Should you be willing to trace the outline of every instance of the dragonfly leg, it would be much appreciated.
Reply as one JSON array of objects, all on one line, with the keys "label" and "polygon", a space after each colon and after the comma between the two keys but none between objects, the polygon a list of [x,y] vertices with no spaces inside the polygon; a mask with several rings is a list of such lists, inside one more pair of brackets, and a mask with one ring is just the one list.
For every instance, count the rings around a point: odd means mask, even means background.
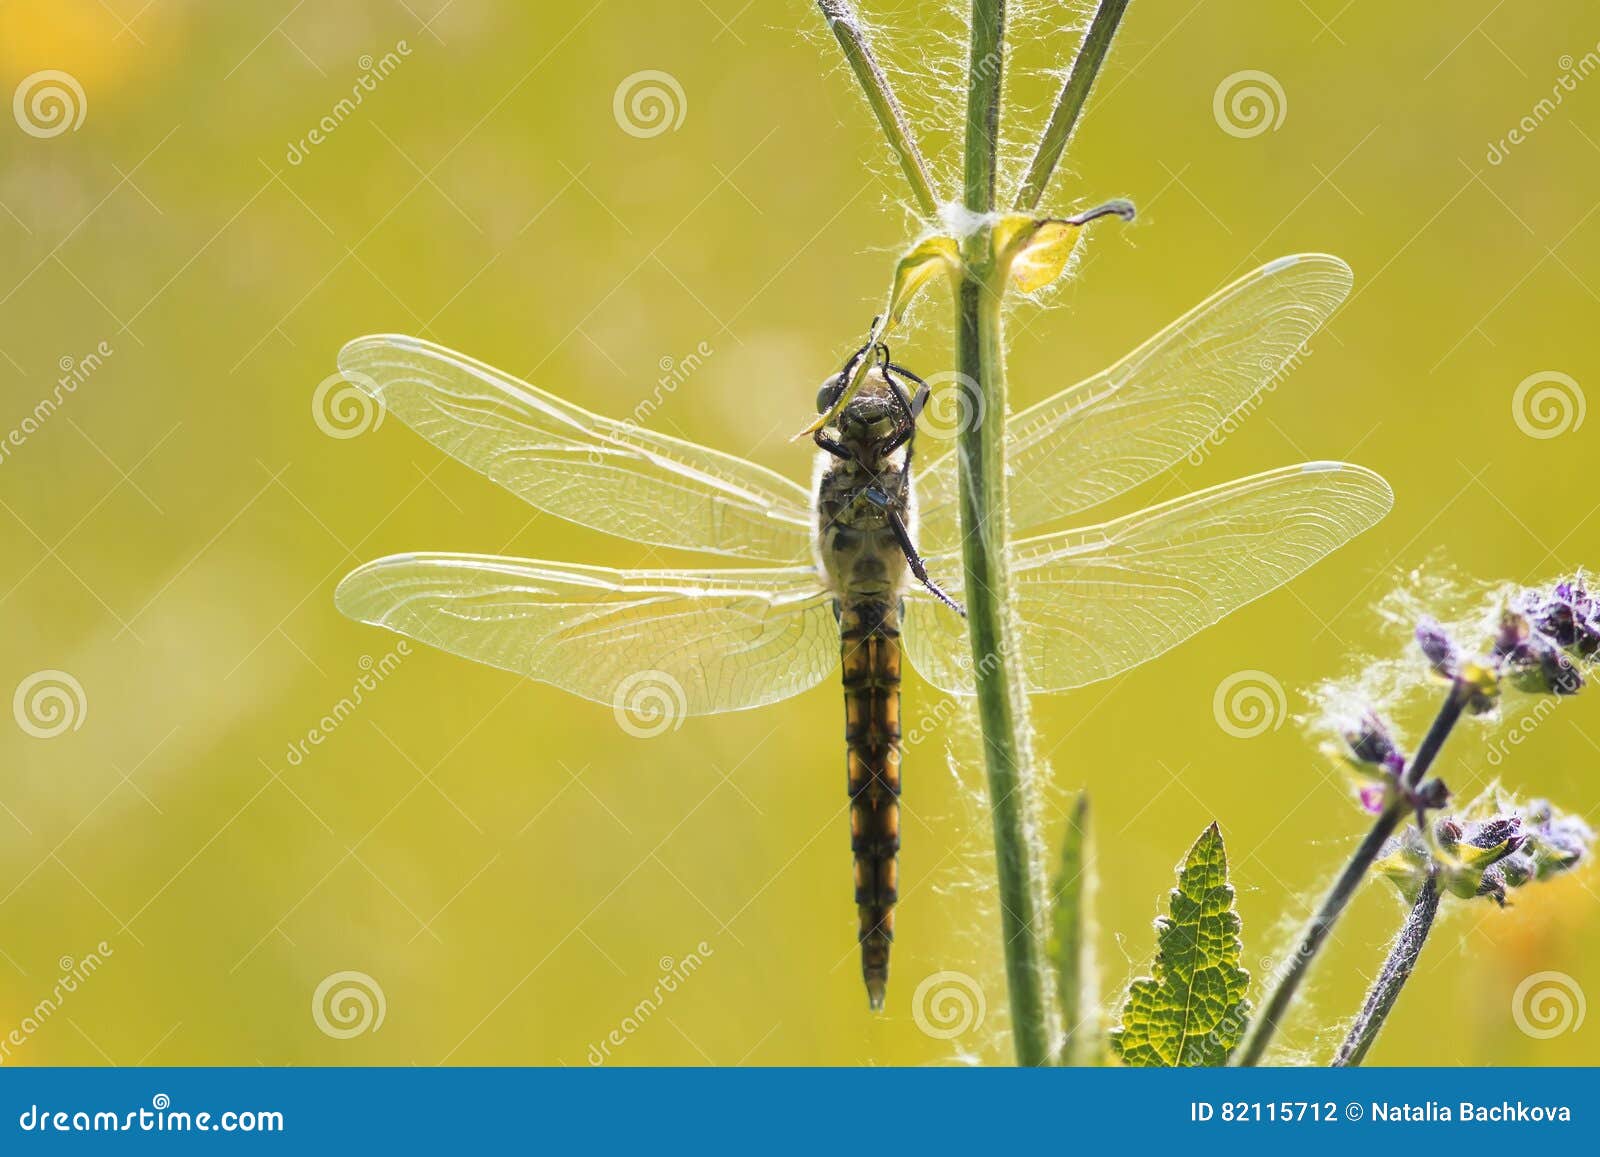
[{"label": "dragonfly leg", "polygon": [[827,436],[823,431],[819,430],[814,434],[813,439],[815,443],[819,448],[836,457],[846,460],[851,460],[854,456],[852,452],[840,442]]},{"label": "dragonfly leg", "polygon": [[[910,441],[915,431],[914,423],[908,422],[903,424],[891,438],[882,444],[879,454],[886,456],[891,454]],[[907,450],[907,465],[909,465],[911,451]]]},{"label": "dragonfly leg", "polygon": [[[869,338],[869,342],[856,349],[847,359],[833,379],[833,383],[825,393],[823,397],[819,397],[819,412],[830,407],[844,388],[859,361],[875,350]],[[875,317],[871,328],[876,329],[879,318]],[[883,359],[887,359],[887,350],[884,346]]]},{"label": "dragonfly leg", "polygon": [[[884,377],[901,409],[905,421],[895,436],[884,445],[882,453],[889,454],[908,442],[915,433],[916,422],[926,403],[929,392],[928,384],[915,375],[886,360],[883,364]],[[915,397],[908,394],[903,384],[896,378],[895,373],[902,374],[919,384]],[[907,465],[911,456],[908,450]]]},{"label": "dragonfly leg", "polygon": [[859,347],[850,355],[841,371],[841,375],[848,374],[861,358],[870,354],[879,358],[880,364],[886,364],[890,358],[887,345],[881,341],[874,343],[871,339],[871,335],[876,330],[881,319],[881,315],[875,315],[869,329],[869,338],[868,342]]},{"label": "dragonfly leg", "polygon": [[[929,397],[930,387],[924,379],[900,365],[891,362],[885,365],[885,370],[906,378],[915,383],[918,388],[915,395],[908,404],[908,409],[913,422],[919,417]],[[903,393],[903,387],[896,392]],[[886,372],[892,383],[893,378]]]},{"label": "dragonfly leg", "polygon": [[888,519],[900,547],[914,576],[938,599],[963,617],[967,614],[961,605],[950,598],[928,574],[924,563],[910,537],[907,527],[897,511],[888,510]]}]

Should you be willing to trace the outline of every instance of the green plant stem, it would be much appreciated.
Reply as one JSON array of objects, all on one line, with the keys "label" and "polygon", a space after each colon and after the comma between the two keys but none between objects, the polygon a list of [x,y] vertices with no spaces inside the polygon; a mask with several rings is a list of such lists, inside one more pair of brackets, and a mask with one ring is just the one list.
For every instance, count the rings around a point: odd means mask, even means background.
[{"label": "green plant stem", "polygon": [[1014,203],[1017,212],[1031,212],[1039,205],[1065,149],[1129,1],[1125,0],[1101,0],[1051,114]]},{"label": "green plant stem", "polygon": [[[963,173],[963,196],[965,208],[975,213],[990,214],[994,208],[1000,109],[1002,89],[1006,0],[972,0],[971,30]],[[985,265],[990,263],[986,253]]]},{"label": "green plant stem", "polygon": [[1093,1063],[1099,1051],[1099,1004],[1090,938],[1094,875],[1089,838],[1089,795],[1081,790],[1068,813],[1068,832],[1063,841],[1058,873],[1053,890],[1052,953],[1055,974],[1057,1009],[1063,1035],[1056,1052],[1056,1065],[1069,1066]]},{"label": "green plant stem", "polygon": [[899,162],[922,215],[930,219],[937,214],[937,200],[927,167],[914,138],[910,124],[893,92],[886,75],[873,54],[851,0],[818,0],[818,8],[827,21],[862,89],[891,149]]},{"label": "green plant stem", "polygon": [[[1410,808],[1405,799],[1395,798],[1385,807],[1304,929],[1294,955],[1275,980],[1274,987],[1260,1012],[1253,1018],[1247,1038],[1229,1062],[1235,1066],[1252,1066],[1258,1064],[1287,1012],[1314,959],[1366,873]],[[1469,696],[1467,687],[1458,680],[1453,683],[1444,703],[1402,781],[1411,788],[1420,784],[1462,713]]]},{"label": "green plant stem", "polygon": [[1418,896],[1355,1022],[1351,1027],[1333,1062],[1333,1067],[1352,1067],[1360,1065],[1382,1028],[1402,989],[1412,973],[1434,922],[1441,901],[1434,874],[1430,873],[1420,888]]},{"label": "green plant stem", "polygon": [[[1004,950],[1015,1055],[1019,1065],[1037,1066],[1050,1063],[1050,1038],[1043,945],[1038,912],[1040,888],[1029,838],[1026,700],[1015,665],[1008,602],[1005,448],[1006,397],[1001,307],[1005,276],[994,255],[989,223],[983,221],[962,238],[963,269],[957,289],[956,357],[960,388],[977,391],[966,411],[974,416],[961,433],[958,452],[966,602],[995,847]],[[988,216],[994,208],[1005,16],[1005,0],[973,0],[963,186],[965,208],[974,215]]]},{"label": "green plant stem", "polygon": [[[994,837],[1004,947],[1016,1060],[1023,1065],[1048,1064],[1050,1053],[1045,966],[1038,920],[1036,874],[1029,838],[1029,754],[1026,732],[1026,701],[1016,668],[1009,621],[1005,520],[1004,387],[999,287],[969,268],[958,289],[957,365],[963,380],[979,383],[982,420],[961,435],[959,455],[965,594]],[[987,228],[979,236],[988,245]]]}]

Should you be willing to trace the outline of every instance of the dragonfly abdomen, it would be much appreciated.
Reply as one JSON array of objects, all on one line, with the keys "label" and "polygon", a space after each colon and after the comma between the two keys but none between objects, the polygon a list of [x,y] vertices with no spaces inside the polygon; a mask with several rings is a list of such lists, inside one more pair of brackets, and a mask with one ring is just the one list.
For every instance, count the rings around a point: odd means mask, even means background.
[{"label": "dragonfly abdomen", "polygon": [[863,973],[872,1009],[882,1009],[885,996],[897,890],[901,738],[899,717],[901,654],[898,605],[886,601],[846,600],[840,606],[840,623],[852,844]]}]

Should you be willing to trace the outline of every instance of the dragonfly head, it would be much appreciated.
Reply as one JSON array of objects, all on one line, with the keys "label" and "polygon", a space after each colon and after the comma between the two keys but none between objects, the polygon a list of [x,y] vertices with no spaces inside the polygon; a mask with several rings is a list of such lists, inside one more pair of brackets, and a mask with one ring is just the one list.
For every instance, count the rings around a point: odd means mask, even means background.
[{"label": "dragonfly head", "polygon": [[[893,387],[880,368],[874,365],[866,374],[859,389],[834,421],[841,441],[847,445],[871,451],[903,438],[911,421],[906,408],[896,396]],[[842,373],[826,379],[818,391],[818,412],[825,411],[834,404],[846,380]]]}]

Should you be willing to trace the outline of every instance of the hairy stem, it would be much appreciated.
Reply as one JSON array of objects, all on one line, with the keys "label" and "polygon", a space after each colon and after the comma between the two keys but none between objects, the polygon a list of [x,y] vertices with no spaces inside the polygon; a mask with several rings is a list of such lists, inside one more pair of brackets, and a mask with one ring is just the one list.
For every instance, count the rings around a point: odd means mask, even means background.
[{"label": "hairy stem", "polygon": [[1099,1030],[1100,1005],[1091,944],[1094,871],[1089,843],[1089,795],[1081,790],[1071,808],[1053,898],[1053,940],[1057,1009],[1063,1035],[1056,1052],[1056,1064],[1064,1066],[1094,1064],[1100,1051]]},{"label": "hairy stem", "polygon": [[1101,0],[1035,151],[1014,204],[1017,212],[1032,212],[1043,197],[1088,97],[1092,85],[1103,63],[1129,0]]},{"label": "hairy stem", "polygon": [[[963,194],[965,207],[972,212],[986,214],[994,210],[1000,109],[1002,89],[1006,0],[972,0],[971,32],[965,133]],[[990,264],[986,253],[985,264]]]},{"label": "hairy stem", "polygon": [[1459,720],[1470,697],[1469,689],[1459,680],[1453,683],[1445,701],[1409,765],[1405,777],[1405,783],[1412,788],[1420,785],[1428,772],[1447,738]]},{"label": "hairy stem", "polygon": [[922,215],[931,219],[937,212],[937,200],[926,164],[920,152],[905,114],[894,94],[887,77],[872,52],[850,0],[817,0],[819,9],[828,23],[861,87],[890,147],[902,169]]},{"label": "hairy stem", "polygon": [[1240,1066],[1252,1066],[1258,1064],[1308,971],[1312,962],[1366,873],[1405,814],[1405,806],[1395,801],[1380,815],[1306,926],[1292,958],[1276,978],[1274,989],[1260,1011],[1253,1019],[1249,1036],[1229,1063]]},{"label": "hairy stem", "polygon": [[[1014,663],[1008,601],[1005,442],[1006,397],[1001,306],[1005,278],[995,256],[988,223],[971,230],[962,240],[963,269],[956,295],[957,316],[956,351],[959,387],[976,395],[967,397],[969,420],[961,433],[958,452],[966,600],[995,845],[1002,928],[1015,1055],[1019,1064],[1033,1066],[1050,1063],[1050,1044],[1043,945],[1037,904],[1041,893],[1029,835],[1027,704]],[[973,0],[964,171],[964,205],[975,216],[993,213],[1005,19],[1005,0]]]},{"label": "hairy stem", "polygon": [[1049,1062],[1050,1042],[1045,991],[1046,976],[1037,905],[1036,867],[1029,837],[1030,753],[1026,728],[1027,706],[1011,646],[1005,528],[1004,387],[999,287],[969,268],[958,290],[957,364],[962,383],[976,383],[980,394],[971,404],[982,419],[961,435],[959,458],[965,592],[994,837],[1005,958],[1016,1058],[1021,1065],[1041,1065]]},{"label": "hairy stem", "polygon": [[[1411,806],[1402,798],[1395,798],[1385,807],[1306,926],[1291,960],[1275,979],[1273,989],[1259,1013],[1253,1019],[1246,1040],[1230,1061],[1235,1066],[1252,1066],[1259,1063],[1319,951],[1364,876]],[[1445,701],[1405,775],[1404,784],[1413,787],[1420,784],[1461,715],[1469,696],[1467,687],[1459,680],[1453,683]]]},{"label": "hairy stem", "polygon": [[1434,922],[1441,901],[1434,876],[1430,874],[1421,887],[1417,898],[1380,972],[1368,994],[1364,1005],[1332,1063],[1334,1067],[1351,1067],[1360,1065],[1382,1028],[1402,989],[1412,973]]}]

